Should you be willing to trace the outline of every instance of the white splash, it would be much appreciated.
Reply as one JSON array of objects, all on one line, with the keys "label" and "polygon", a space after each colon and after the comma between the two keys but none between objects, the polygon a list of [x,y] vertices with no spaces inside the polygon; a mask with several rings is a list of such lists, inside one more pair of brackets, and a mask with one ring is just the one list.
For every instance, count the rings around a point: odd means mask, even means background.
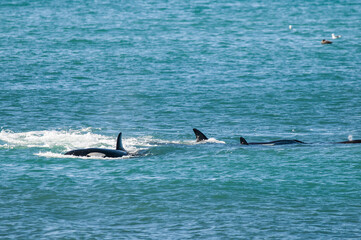
[{"label": "white splash", "polygon": [[116,144],[113,138],[92,133],[90,127],[85,129],[64,131],[65,130],[55,130],[33,131],[16,133],[8,130],[3,129],[0,133],[0,141],[6,142],[9,146],[14,147],[26,147],[30,148],[35,147],[47,148],[62,147],[68,150],[76,148],[99,147],[112,146]]},{"label": "white splash", "polygon": [[[68,158],[73,157],[68,155],[62,155],[67,151],[75,149],[88,148],[102,148],[115,149],[117,135],[107,136],[94,133],[92,128],[86,128],[78,130],[50,130],[36,131],[20,132],[18,133],[8,130],[1,129],[0,134],[0,149],[11,149],[20,147],[33,148],[41,148],[41,150],[34,155],[51,158]],[[193,140],[168,140],[156,139],[151,136],[131,137],[127,138],[125,133],[123,136],[123,146],[130,154],[129,156],[125,156],[121,158],[131,158],[140,153],[145,155],[149,148],[171,144],[178,145],[191,145],[200,144]],[[212,138],[211,138],[200,143],[226,143]],[[102,156],[92,156],[89,158],[102,158]],[[83,158],[87,159],[90,157],[85,157]]]},{"label": "white splash", "polygon": [[214,138],[210,138],[204,142],[209,143],[218,143],[225,144],[225,142],[223,141],[218,140]]},{"label": "white splash", "polygon": [[349,141],[352,141],[353,140],[353,136],[351,135],[349,135],[348,138]]}]

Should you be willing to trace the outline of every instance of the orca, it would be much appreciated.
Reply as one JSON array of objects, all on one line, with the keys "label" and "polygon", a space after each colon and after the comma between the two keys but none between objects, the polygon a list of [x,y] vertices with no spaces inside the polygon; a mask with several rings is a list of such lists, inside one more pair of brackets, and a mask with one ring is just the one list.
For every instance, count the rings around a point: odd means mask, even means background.
[{"label": "orca", "polygon": [[279,140],[267,142],[255,142],[249,143],[242,137],[240,137],[240,141],[241,145],[278,145],[295,144],[305,144],[304,142],[297,140]]},{"label": "orca", "polygon": [[193,128],[193,130],[196,136],[196,142],[199,142],[204,141],[209,139],[202,133],[202,132],[195,128]]},{"label": "orca", "polygon": [[106,158],[104,157],[113,158],[119,158],[128,155],[128,153],[124,148],[122,144],[122,140],[121,137],[122,133],[120,132],[117,139],[116,149],[108,149],[96,148],[78,149],[69,151],[64,154],[65,155],[81,156],[86,157],[101,157]]},{"label": "orca", "polygon": [[343,144],[348,144],[361,143],[361,140],[347,140],[349,141],[338,142],[336,143]]}]

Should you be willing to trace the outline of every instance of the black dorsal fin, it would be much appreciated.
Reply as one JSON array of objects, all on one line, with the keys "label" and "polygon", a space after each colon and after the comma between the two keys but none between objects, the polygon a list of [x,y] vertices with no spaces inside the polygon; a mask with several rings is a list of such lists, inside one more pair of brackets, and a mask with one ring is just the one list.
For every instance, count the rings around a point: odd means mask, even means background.
[{"label": "black dorsal fin", "polygon": [[122,143],[122,133],[120,132],[117,139],[116,150],[119,150],[126,151],[123,146]]},{"label": "black dorsal fin", "polygon": [[240,137],[240,141],[241,145],[249,145],[247,141],[242,137]]},{"label": "black dorsal fin", "polygon": [[194,128],[193,130],[196,136],[196,142],[205,141],[203,140],[208,140],[208,138],[201,132],[197,129]]}]

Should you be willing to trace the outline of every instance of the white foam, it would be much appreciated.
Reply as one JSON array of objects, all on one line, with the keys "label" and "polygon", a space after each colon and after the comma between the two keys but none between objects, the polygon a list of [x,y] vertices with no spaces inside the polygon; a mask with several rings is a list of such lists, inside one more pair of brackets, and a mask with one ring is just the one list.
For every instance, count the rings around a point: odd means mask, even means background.
[{"label": "white foam", "polygon": [[[107,136],[94,133],[92,128],[84,128],[77,130],[51,130],[35,131],[21,132],[17,133],[9,130],[2,129],[0,133],[0,141],[5,143],[0,146],[0,148],[10,149],[19,147],[34,148],[43,148],[43,150],[36,154],[38,156],[53,158],[69,158],[69,155],[64,156],[63,153],[70,150],[84,148],[104,148],[115,149],[116,145],[116,139],[117,135],[111,136]],[[130,158],[140,152],[144,152],[150,148],[162,145],[172,144],[193,145],[201,143],[226,143],[212,138],[198,143],[194,140],[178,141],[168,140],[156,139],[151,136],[132,137],[128,138],[123,136],[123,146],[130,154],[129,156],[125,156],[121,158]],[[92,156],[89,158],[99,158],[102,156]],[[50,149],[48,151],[44,151],[44,148]]]},{"label": "white foam", "polygon": [[52,158],[76,158],[76,156],[68,155],[64,155],[60,153],[48,152],[40,152],[34,155],[43,157]]},{"label": "white foam", "polygon": [[7,144],[0,144],[0,149],[11,149],[14,147]]},{"label": "white foam", "polygon": [[59,147],[63,147],[68,150],[76,148],[80,148],[109,146],[116,145],[115,141],[112,137],[104,136],[97,134],[91,133],[90,127],[85,129],[63,131],[65,130],[55,130],[33,131],[16,133],[8,130],[3,129],[0,133],[0,140],[6,142],[9,146],[14,147],[26,147],[31,148],[35,147],[48,148]]},{"label": "white foam", "polygon": [[353,140],[353,136],[351,135],[349,135],[348,138],[349,141],[352,141]]},{"label": "white foam", "polygon": [[203,141],[197,143],[216,143],[225,144],[225,142],[223,141],[218,140],[214,138],[208,138],[210,139]]}]

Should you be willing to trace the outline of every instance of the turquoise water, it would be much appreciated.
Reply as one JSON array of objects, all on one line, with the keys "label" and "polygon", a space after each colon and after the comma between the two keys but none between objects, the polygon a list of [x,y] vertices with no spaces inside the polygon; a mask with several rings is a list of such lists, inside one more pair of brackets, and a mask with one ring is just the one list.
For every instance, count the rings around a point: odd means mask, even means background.
[{"label": "turquoise water", "polygon": [[[99,1],[95,0],[47,1],[3,0],[0,6],[0,239],[357,239],[361,238],[361,144],[342,145],[334,142],[361,138],[361,4],[355,0],[291,2],[287,1],[130,1]],[[93,147],[115,148],[115,140],[120,130],[123,134],[123,143],[126,150],[141,156],[116,159],[82,158],[63,156],[70,149]],[[296,139],[313,144],[273,146],[240,146],[239,136],[245,137],[249,142]],[[196,144],[192,128],[198,128],[211,139],[206,143]],[[322,38],[333,41],[332,45],[321,45]],[[331,33],[343,36],[339,39],[331,39]]]}]

